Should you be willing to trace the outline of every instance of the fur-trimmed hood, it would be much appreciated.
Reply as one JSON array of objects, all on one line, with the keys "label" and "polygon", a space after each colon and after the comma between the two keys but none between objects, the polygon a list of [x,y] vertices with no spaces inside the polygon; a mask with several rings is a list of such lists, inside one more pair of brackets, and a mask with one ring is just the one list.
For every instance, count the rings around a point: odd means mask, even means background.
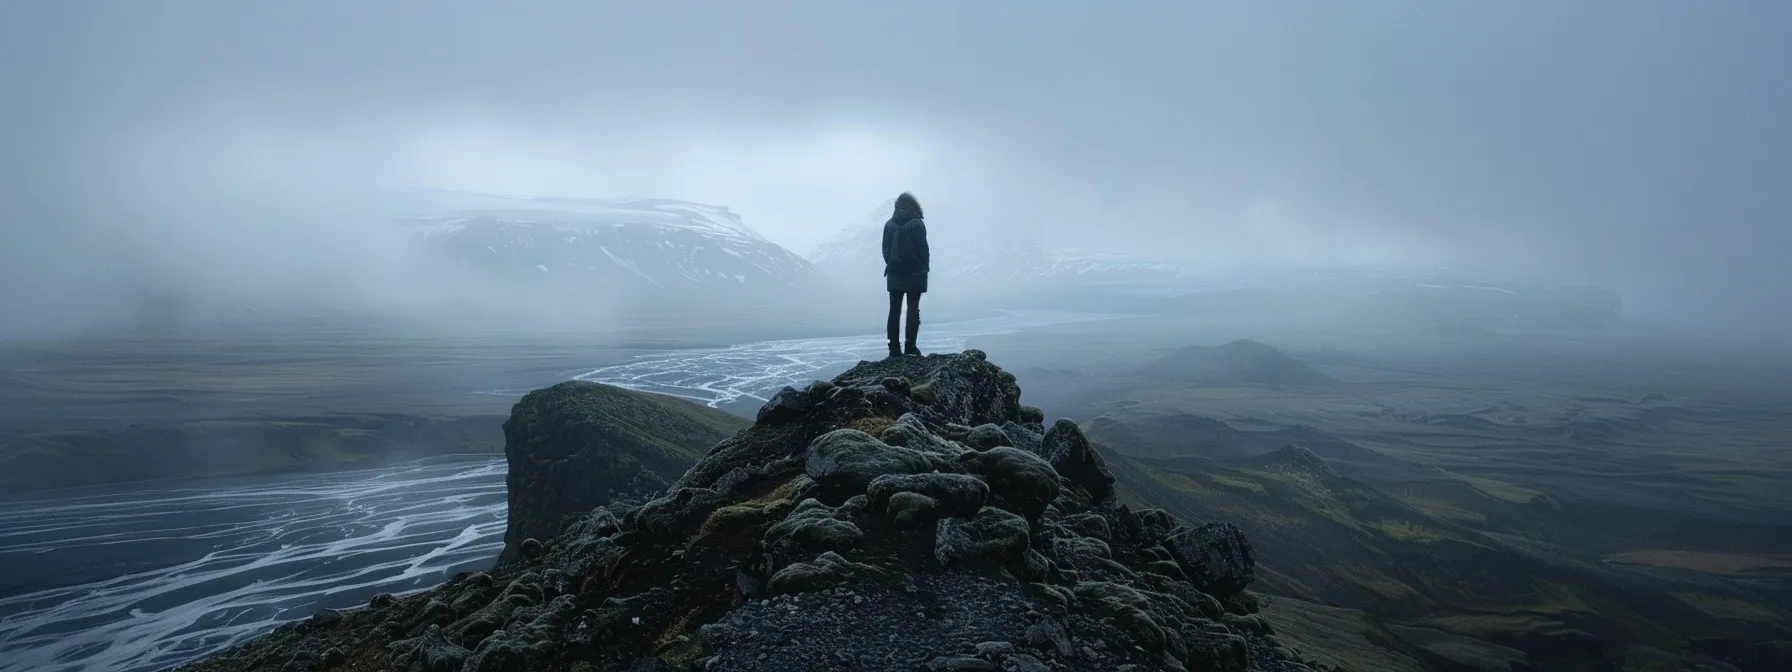
[{"label": "fur-trimmed hood", "polygon": [[896,198],[893,210],[892,220],[899,224],[915,219],[923,218],[923,211],[918,201],[912,194],[905,192]]}]

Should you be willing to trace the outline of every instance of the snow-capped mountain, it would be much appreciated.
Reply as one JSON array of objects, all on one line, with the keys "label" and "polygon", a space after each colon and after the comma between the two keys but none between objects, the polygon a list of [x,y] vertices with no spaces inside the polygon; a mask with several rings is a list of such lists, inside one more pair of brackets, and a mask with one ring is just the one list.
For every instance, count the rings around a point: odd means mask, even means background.
[{"label": "snow-capped mountain", "polygon": [[810,284],[817,273],[811,263],[754,232],[725,207],[659,199],[622,201],[534,198],[503,198],[477,207],[399,221],[419,241],[444,255],[449,264],[506,281],[605,291],[656,292],[730,292],[734,290],[761,292]]}]

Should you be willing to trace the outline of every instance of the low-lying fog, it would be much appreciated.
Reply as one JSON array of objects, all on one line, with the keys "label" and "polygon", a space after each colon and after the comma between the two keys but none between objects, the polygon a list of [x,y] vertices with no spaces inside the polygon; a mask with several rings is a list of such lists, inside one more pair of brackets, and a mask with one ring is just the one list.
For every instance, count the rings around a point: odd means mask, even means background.
[{"label": "low-lying fog", "polygon": [[[1788,270],[1792,99],[1777,82],[1792,50],[1775,30],[1792,18],[1782,6],[1595,3],[1549,9],[1395,3],[1366,7],[1212,9],[1179,3],[1034,5],[1028,12],[930,2],[870,10],[825,3],[709,8],[692,14],[578,2],[534,2],[527,8],[321,2],[275,7],[226,2],[98,3],[9,6],[0,25],[0,84],[17,103],[1,110],[0,338],[44,338],[157,321],[229,322],[243,316],[407,316],[447,325],[594,328],[661,302],[642,286],[689,294],[608,244],[634,285],[570,274],[610,272],[593,260],[509,260],[516,268],[454,274],[477,259],[441,255],[393,220],[455,211],[441,190],[599,199],[662,198],[723,206],[774,247],[811,260],[906,189],[921,196],[943,272],[978,264],[981,252],[1038,245],[1037,255],[1172,264],[1181,283],[1160,293],[1222,288],[1313,271],[1445,267],[1466,286],[1491,278],[1606,288],[1626,320],[1777,343],[1788,323]],[[806,320],[855,306],[862,299],[781,293],[789,284],[828,289],[844,268],[876,293],[876,258],[813,277],[672,264],[671,275],[733,281],[760,320],[784,313]],[[1028,275],[945,281],[934,291],[942,305],[1028,289]],[[1320,296],[1273,310],[1291,318],[1336,306]]]}]

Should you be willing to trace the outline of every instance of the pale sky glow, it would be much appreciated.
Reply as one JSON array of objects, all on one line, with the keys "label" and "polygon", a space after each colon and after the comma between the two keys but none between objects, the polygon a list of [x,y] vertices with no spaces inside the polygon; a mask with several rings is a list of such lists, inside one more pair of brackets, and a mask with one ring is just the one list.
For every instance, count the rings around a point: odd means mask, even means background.
[{"label": "pale sky glow", "polygon": [[423,133],[406,147],[406,165],[419,182],[441,188],[513,194],[592,195],[608,198],[671,197],[730,206],[760,233],[803,253],[838,230],[857,222],[853,214],[889,198],[889,185],[909,185],[916,193],[951,194],[951,186],[971,177],[972,166],[949,163],[948,156],[961,161],[975,157],[970,151],[945,152],[942,142],[920,133],[857,124],[839,124],[764,134],[736,134],[722,128],[702,128],[633,137],[605,137],[601,129],[591,129],[593,141],[567,145],[554,137],[481,126],[449,125]]},{"label": "pale sky glow", "polygon": [[501,193],[609,198],[666,197],[728,205],[766,236],[802,254],[903,189],[922,196],[933,226],[994,235],[1027,230],[1057,245],[1169,256],[1236,268],[1418,262],[1508,268],[1615,286],[1640,302],[1699,323],[1760,330],[1789,320],[1792,192],[1792,92],[1786,85],[1792,4],[1598,1],[1545,6],[1393,0],[1373,3],[850,3],[359,2],[245,3],[221,0],[17,2],[0,9],[0,80],[13,104],[0,111],[5,183],[0,195],[0,301],[26,312],[172,277],[209,255],[278,243],[290,273],[378,279],[403,263],[363,233],[385,213],[375,194],[409,184]]}]

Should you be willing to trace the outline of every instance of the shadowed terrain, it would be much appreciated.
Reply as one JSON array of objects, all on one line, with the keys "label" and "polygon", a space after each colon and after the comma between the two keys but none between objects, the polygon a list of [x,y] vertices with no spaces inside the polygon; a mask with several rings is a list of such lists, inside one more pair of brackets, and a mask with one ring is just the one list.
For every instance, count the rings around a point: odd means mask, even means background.
[{"label": "shadowed terrain", "polygon": [[1303,363],[1268,345],[1247,339],[1239,339],[1218,347],[1189,346],[1178,350],[1141,368],[1137,375],[1186,384],[1225,385],[1251,384],[1281,386],[1296,386],[1318,384],[1331,380]]},{"label": "shadowed terrain", "polygon": [[[1136,509],[1160,509],[1189,522],[1233,521],[1250,537],[1258,561],[1255,586],[1282,644],[1306,658],[1348,669],[1500,670],[1547,669],[1774,670],[1786,660],[1792,549],[1786,545],[1788,424],[1779,367],[1642,337],[1492,333],[1470,344],[1385,333],[1291,331],[1262,341],[1233,337],[1229,328],[1166,317],[1111,317],[1097,321],[1020,320],[1027,328],[943,327],[938,342],[1001,349],[1030,400],[1051,415],[1073,417],[1114,476],[1119,500]],[[641,328],[634,338],[499,334],[490,337],[341,339],[272,334],[233,345],[197,337],[13,346],[4,350],[7,440],[0,452],[12,490],[209,474],[258,474],[392,464],[427,455],[499,452],[505,410],[525,437],[559,436],[566,453],[511,472],[511,526],[505,558],[604,502],[657,493],[745,421],[695,403],[585,383],[552,386],[513,406],[522,390],[583,376],[698,397],[747,415],[772,392],[751,387],[823,363],[819,376],[837,374],[863,337],[849,336],[726,345],[739,330],[660,338]],[[546,431],[530,407],[546,418],[592,418]],[[876,433],[882,422],[867,418],[851,426]]]},{"label": "shadowed terrain", "polygon": [[[1322,661],[1357,669],[1508,670],[1513,664],[1590,670],[1611,662],[1628,669],[1782,670],[1792,611],[1792,528],[1785,523],[1792,499],[1782,485],[1792,470],[1784,390],[1768,396],[1767,374],[1708,357],[1598,351],[1608,343],[1516,352],[1503,345],[1486,352],[1382,351],[1367,356],[1322,347],[1284,352],[1253,342],[1251,361],[1324,375],[1324,385],[1289,384],[1284,376],[1242,376],[1220,383],[1213,363],[1242,360],[1215,356],[1239,345],[1185,348],[1116,377],[1090,366],[1069,386],[1067,373],[1029,378],[1066,408],[1091,414],[1083,428],[1107,456],[1125,500],[1195,519],[1235,520],[1263,549],[1262,587],[1290,645]],[[1121,338],[1091,334],[1085,343],[1059,333],[1057,346],[1098,353]],[[1113,345],[1113,360],[1149,358],[1152,348],[1136,339],[1128,347]],[[997,348],[1023,336],[986,338],[979,346]],[[1193,357],[1203,365],[1179,369],[1168,364]]]},{"label": "shadowed terrain", "polygon": [[[486,573],[462,573],[437,589],[400,598],[384,594],[349,612],[327,610],[184,669],[662,670],[928,669],[933,670],[1207,670],[1293,672],[1310,669],[1278,641],[1251,586],[1255,561],[1249,542],[1227,523],[1193,525],[1157,509],[1134,510],[1116,501],[1113,476],[1073,421],[1046,424],[1039,409],[1022,405],[1014,378],[974,351],[860,363],[830,381],[783,389],[761,408],[754,425],[718,443],[674,483],[647,501],[620,499],[588,511],[557,535],[522,540],[517,554]],[[526,396],[506,426],[511,464],[558,453],[559,439],[602,453],[606,444],[558,430],[570,424],[631,422],[592,409],[648,402],[638,394],[587,384],[564,384]]]},{"label": "shadowed terrain", "polygon": [[500,559],[514,559],[524,539],[552,537],[559,532],[563,520],[620,499],[646,497],[663,490],[714,445],[750,423],[736,416],[673,397],[646,394],[584,381],[569,381],[529,393],[520,400],[504,425],[510,524],[505,533],[505,550]]}]

